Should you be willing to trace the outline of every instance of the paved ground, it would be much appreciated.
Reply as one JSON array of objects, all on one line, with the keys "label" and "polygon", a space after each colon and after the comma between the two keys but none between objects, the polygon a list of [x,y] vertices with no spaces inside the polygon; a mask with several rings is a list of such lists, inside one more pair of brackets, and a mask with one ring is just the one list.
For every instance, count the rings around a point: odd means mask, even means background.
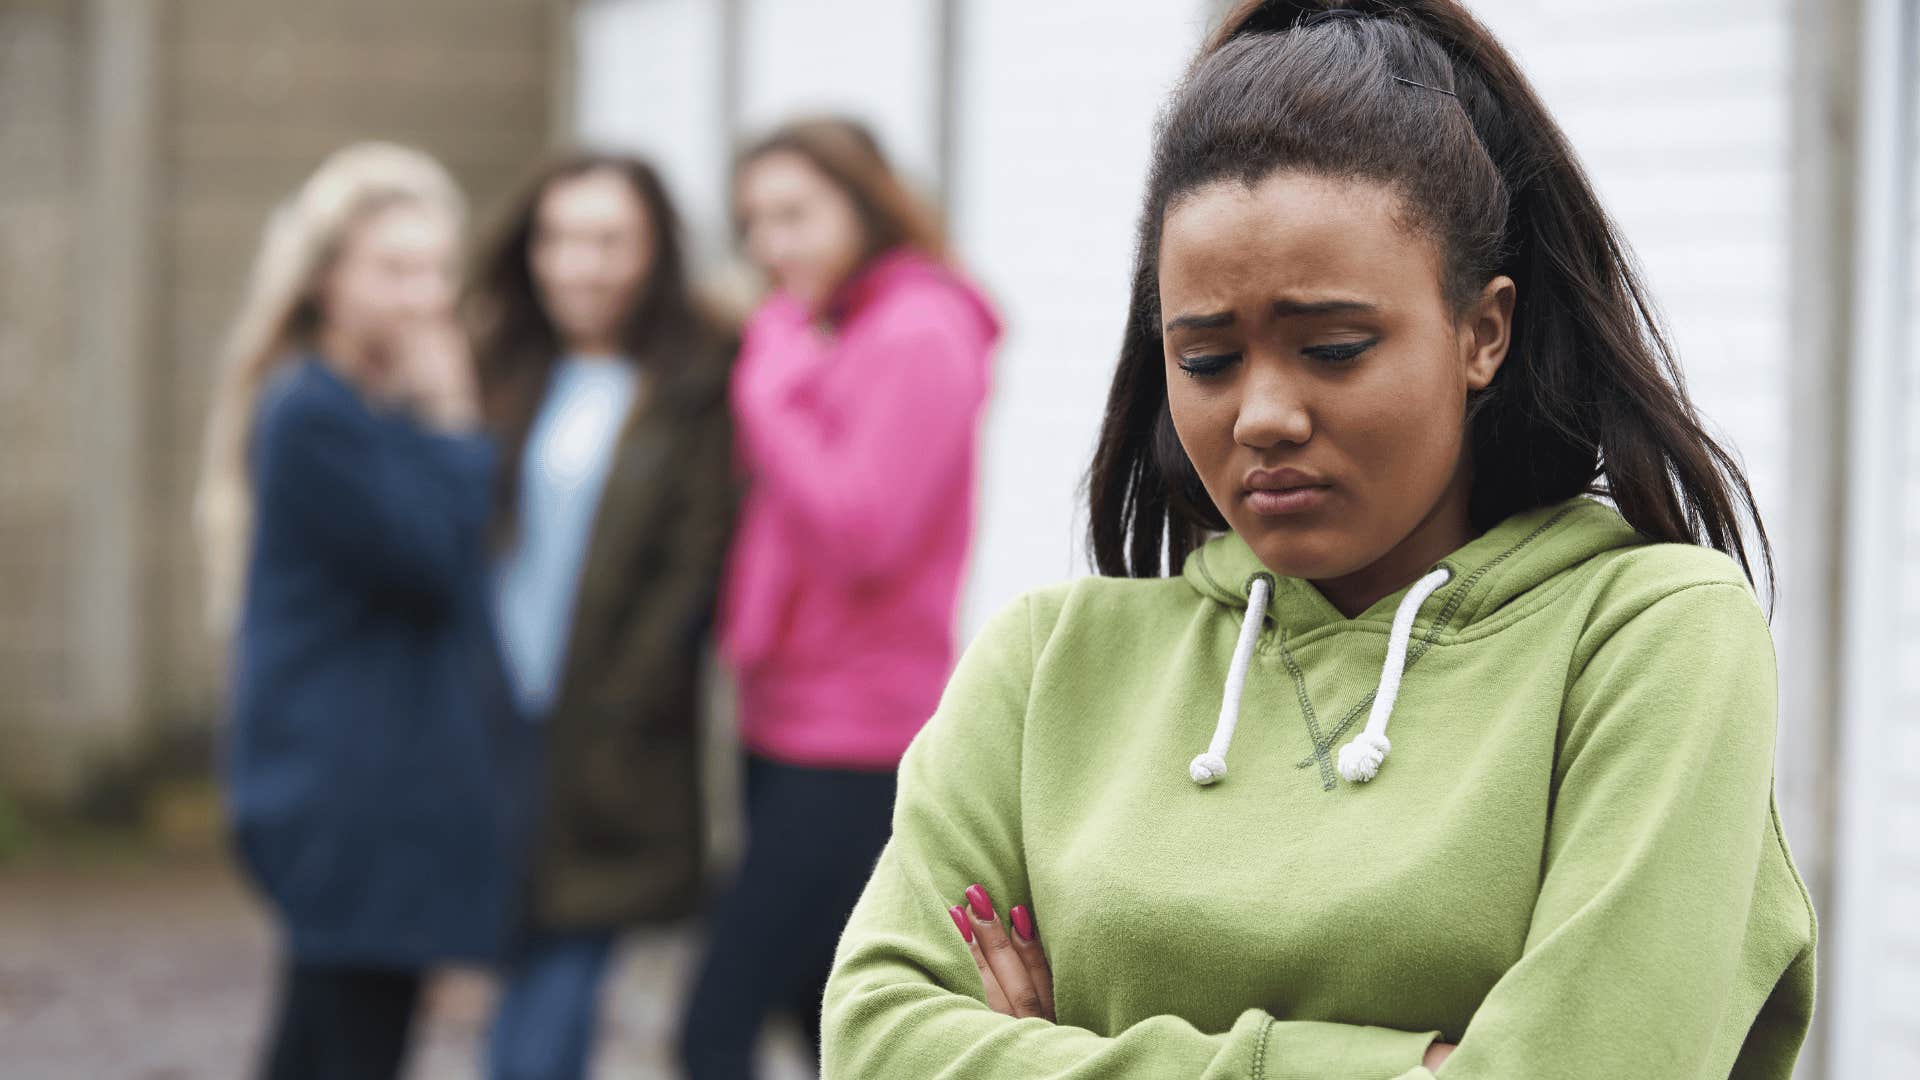
[{"label": "paved ground", "polygon": [[[249,1076],[267,1007],[272,938],[262,913],[226,868],[212,857],[173,858],[123,855],[79,861],[35,859],[0,869],[0,1076],[10,1080],[214,1080]],[[678,1004],[678,989],[696,944],[686,932],[631,936],[607,996],[594,1075],[598,1080],[665,1080],[672,1075],[661,1053]],[[476,974],[452,974],[436,980],[409,1076],[414,1080],[449,1080],[480,1075],[476,1051],[494,993],[488,980]],[[768,1050],[769,1080],[799,1080],[810,1075],[795,1051],[797,1040],[783,1029]]]}]

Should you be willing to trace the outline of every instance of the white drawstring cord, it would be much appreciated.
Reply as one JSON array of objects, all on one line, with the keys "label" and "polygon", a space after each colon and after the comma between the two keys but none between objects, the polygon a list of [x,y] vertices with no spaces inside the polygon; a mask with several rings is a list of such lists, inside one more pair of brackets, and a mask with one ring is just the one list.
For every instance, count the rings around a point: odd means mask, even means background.
[{"label": "white drawstring cord", "polygon": [[1387,655],[1365,729],[1339,751],[1337,766],[1339,774],[1349,782],[1360,783],[1374,778],[1391,747],[1385,733],[1405,669],[1409,643],[1416,614],[1427,599],[1450,579],[1450,571],[1443,565],[1422,578],[1412,586],[1397,608],[1391,628]]},{"label": "white drawstring cord", "polygon": [[1254,578],[1250,591],[1248,605],[1223,692],[1223,698],[1215,730],[1207,751],[1195,757],[1190,764],[1189,775],[1196,784],[1206,786],[1224,778],[1227,770],[1226,755],[1234,733],[1248,666],[1263,622],[1272,591],[1272,580],[1263,574]]}]

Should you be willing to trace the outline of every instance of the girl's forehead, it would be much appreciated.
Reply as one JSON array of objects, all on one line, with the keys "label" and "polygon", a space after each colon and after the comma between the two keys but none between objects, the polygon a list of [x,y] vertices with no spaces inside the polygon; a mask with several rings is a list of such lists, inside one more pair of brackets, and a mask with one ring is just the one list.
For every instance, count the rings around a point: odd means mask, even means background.
[{"label": "girl's forehead", "polygon": [[1325,299],[1318,294],[1379,298],[1431,287],[1439,269],[1431,243],[1403,226],[1399,196],[1380,184],[1297,174],[1277,174],[1250,186],[1234,180],[1208,184],[1170,206],[1162,226],[1159,273],[1163,304],[1241,302],[1247,293],[1271,293],[1273,299]]},{"label": "girl's forehead", "polygon": [[638,215],[641,209],[639,195],[624,177],[610,170],[600,170],[560,181],[550,186],[540,200],[539,215],[544,224],[568,223],[576,220],[627,219]]}]

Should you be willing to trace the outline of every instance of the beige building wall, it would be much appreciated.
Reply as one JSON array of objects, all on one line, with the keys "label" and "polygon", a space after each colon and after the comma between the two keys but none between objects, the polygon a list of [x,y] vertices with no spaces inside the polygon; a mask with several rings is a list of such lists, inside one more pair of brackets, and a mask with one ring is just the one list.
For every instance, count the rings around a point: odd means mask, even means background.
[{"label": "beige building wall", "polygon": [[67,609],[66,583],[76,569],[69,551],[69,495],[63,469],[74,435],[72,410],[64,407],[67,364],[76,343],[71,321],[56,314],[66,305],[74,266],[73,237],[79,232],[81,204],[75,194],[80,179],[84,68],[81,5],[61,0],[7,0],[0,4],[0,771],[33,775],[56,773],[59,767],[32,733],[60,730],[74,713],[73,674],[68,642],[56,631]]},{"label": "beige building wall", "polygon": [[560,0],[0,0],[0,413],[6,460],[0,487],[0,788],[29,801],[73,802],[146,770],[156,755],[200,762],[218,711],[217,650],[201,628],[198,557],[188,516],[216,356],[267,212],[331,150],[361,138],[391,139],[423,147],[449,165],[483,218],[554,138],[555,101],[567,55]]}]

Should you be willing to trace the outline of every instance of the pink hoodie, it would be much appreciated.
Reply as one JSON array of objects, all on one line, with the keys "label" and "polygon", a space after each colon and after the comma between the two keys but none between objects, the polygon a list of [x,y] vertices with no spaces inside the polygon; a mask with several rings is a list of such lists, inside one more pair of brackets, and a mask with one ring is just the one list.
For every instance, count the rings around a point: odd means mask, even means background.
[{"label": "pink hoodie", "polygon": [[721,608],[721,651],[739,679],[741,741],[756,754],[787,763],[828,768],[891,769],[936,705],[953,663],[955,610],[972,530],[977,434],[999,322],[985,298],[954,271],[917,253],[899,250],[880,256],[838,292],[826,309],[836,315],[834,330],[822,330],[801,302],[777,294],[757,311],[746,328],[732,388],[740,455],[752,481],[730,559]]}]

